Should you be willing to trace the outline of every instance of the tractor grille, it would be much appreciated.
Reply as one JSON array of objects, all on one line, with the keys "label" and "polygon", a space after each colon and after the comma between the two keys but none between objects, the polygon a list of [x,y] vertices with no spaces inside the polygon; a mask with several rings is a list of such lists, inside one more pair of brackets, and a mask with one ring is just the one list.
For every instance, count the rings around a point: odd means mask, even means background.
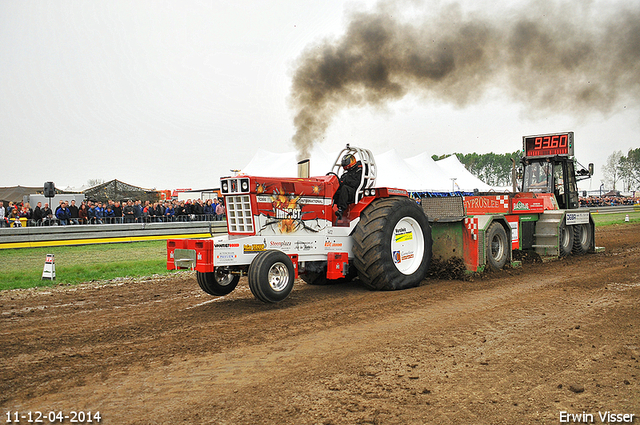
[{"label": "tractor grille", "polygon": [[430,222],[431,221],[453,222],[462,220],[465,215],[463,200],[462,196],[447,196],[445,197],[427,197],[421,198],[422,207]]},{"label": "tractor grille", "polygon": [[254,227],[251,208],[250,195],[241,195],[237,196],[225,196],[228,224],[230,233],[254,233]]}]

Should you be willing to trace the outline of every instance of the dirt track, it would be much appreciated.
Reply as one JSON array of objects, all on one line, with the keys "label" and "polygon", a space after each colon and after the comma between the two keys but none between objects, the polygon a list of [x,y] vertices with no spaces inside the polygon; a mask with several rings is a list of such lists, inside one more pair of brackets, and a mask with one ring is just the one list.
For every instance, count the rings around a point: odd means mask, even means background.
[{"label": "dirt track", "polygon": [[597,229],[597,245],[606,247],[606,252],[541,264],[526,264],[520,269],[507,270],[467,282],[428,279],[419,288],[396,292],[372,293],[357,284],[321,287],[297,283],[290,297],[279,305],[266,305],[253,298],[244,279],[232,295],[217,299],[204,294],[190,274],[163,279],[0,293],[0,420],[6,421],[6,412],[100,411],[103,424],[200,423],[231,424],[275,423],[280,424],[462,424],[499,424],[560,423],[560,412],[593,414],[599,424],[598,411],[633,414],[635,424],[640,413],[640,225],[625,225]]}]

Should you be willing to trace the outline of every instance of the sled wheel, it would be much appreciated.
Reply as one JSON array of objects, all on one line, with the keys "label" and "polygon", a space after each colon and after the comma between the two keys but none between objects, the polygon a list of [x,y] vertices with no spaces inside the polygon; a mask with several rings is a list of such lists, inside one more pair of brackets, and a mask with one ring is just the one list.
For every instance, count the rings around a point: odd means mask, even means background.
[{"label": "sled wheel", "polygon": [[572,226],[574,229],[573,254],[581,255],[585,254],[590,251],[593,244],[593,233],[591,223],[587,223],[585,224],[580,224]]},{"label": "sled wheel", "polygon": [[497,271],[502,269],[505,265],[509,257],[510,250],[508,246],[510,242],[507,237],[507,234],[503,226],[499,222],[495,222],[489,226],[486,234],[487,248],[486,247],[487,257],[487,264],[491,270]]},{"label": "sled wheel", "polygon": [[231,293],[236,287],[239,281],[240,277],[226,272],[219,267],[214,269],[214,272],[200,273],[202,272],[196,272],[197,280],[199,285],[204,292],[214,296],[222,296]]},{"label": "sled wheel", "polygon": [[250,289],[254,296],[261,301],[269,303],[274,303],[284,300],[292,290],[295,276],[293,264],[290,258],[282,252],[277,250],[267,250],[259,253],[250,264],[248,280]]},{"label": "sled wheel", "polygon": [[360,279],[367,288],[374,290],[398,290],[418,286],[426,275],[430,264],[432,244],[431,231],[427,217],[420,207],[411,199],[404,197],[379,198],[364,209],[360,216],[360,220],[353,233],[353,263]]},{"label": "sled wheel", "polygon": [[560,226],[559,231],[559,245],[558,249],[559,253],[559,256],[564,257],[570,255],[574,246],[574,226],[567,226],[565,222],[563,221]]}]

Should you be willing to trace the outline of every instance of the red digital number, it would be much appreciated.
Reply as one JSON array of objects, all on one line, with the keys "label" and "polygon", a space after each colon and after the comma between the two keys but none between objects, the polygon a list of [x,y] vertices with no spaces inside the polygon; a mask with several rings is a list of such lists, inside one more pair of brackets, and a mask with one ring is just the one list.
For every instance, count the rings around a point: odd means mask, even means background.
[{"label": "red digital number", "polygon": [[556,135],[551,138],[551,148],[557,148],[558,146],[558,140],[559,136],[557,135]]},{"label": "red digital number", "polygon": [[540,137],[536,137],[535,140],[535,144],[534,149],[536,150],[541,149],[542,143],[542,138]]},{"label": "red digital number", "polygon": [[543,143],[542,145],[543,149],[546,149],[550,147],[550,138],[549,136],[545,136],[543,139]]},{"label": "red digital number", "polygon": [[567,147],[568,137],[567,135],[561,135],[560,138],[560,142],[559,147],[563,148]]}]

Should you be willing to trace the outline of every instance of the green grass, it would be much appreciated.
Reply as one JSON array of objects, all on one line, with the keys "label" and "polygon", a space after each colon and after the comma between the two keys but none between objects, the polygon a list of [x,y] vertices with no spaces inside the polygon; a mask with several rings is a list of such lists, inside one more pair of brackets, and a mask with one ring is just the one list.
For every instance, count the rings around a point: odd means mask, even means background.
[{"label": "green grass", "polygon": [[[594,220],[596,226],[621,225],[627,225],[631,223],[640,223],[640,212],[630,212],[628,213],[611,213],[603,214],[593,213],[592,216]],[[630,216],[629,217],[629,222],[625,222],[626,215]]]},{"label": "green grass", "polygon": [[[141,242],[61,247],[6,249],[0,251],[0,290],[41,286],[50,286],[58,284],[74,284],[96,280],[106,280],[118,277],[129,277],[146,276],[169,273],[166,269],[166,241],[161,241]],[[55,281],[41,280],[46,254],[54,254],[56,277]]]},{"label": "green grass", "polygon": [[[119,277],[136,277],[170,273],[166,268],[166,241],[149,241],[141,242],[61,247],[8,249],[0,250],[0,290],[49,286],[60,284],[76,284],[84,282],[107,280]],[[640,222],[640,211],[631,213],[593,214],[596,226],[623,225]],[[56,281],[41,280],[46,254],[55,254]],[[625,222],[625,218],[629,214],[630,222]]]}]

